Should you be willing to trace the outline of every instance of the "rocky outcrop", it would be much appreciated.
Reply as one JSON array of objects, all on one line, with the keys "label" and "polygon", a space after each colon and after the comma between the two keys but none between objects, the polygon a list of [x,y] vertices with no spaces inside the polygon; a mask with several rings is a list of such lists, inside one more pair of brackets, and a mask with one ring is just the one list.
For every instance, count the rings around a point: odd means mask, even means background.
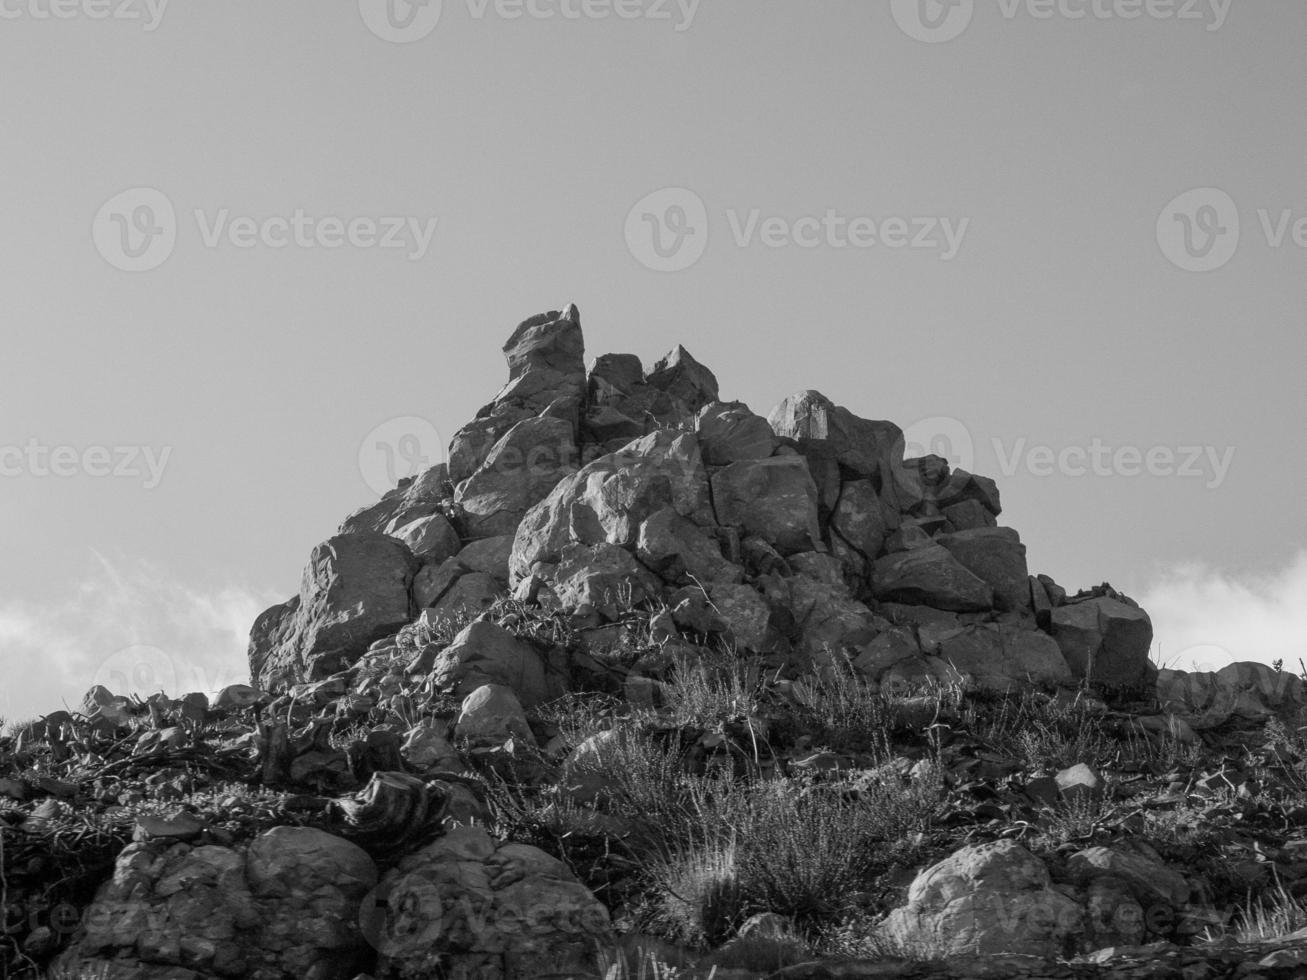
[{"label": "rocky outcrop", "polygon": [[[322,547],[342,555],[307,577],[300,596],[263,614],[251,637],[251,671],[260,685],[274,689],[350,667],[370,641],[394,632],[419,613],[425,628],[477,617],[508,592],[594,628],[637,608],[669,607],[673,630],[765,655],[796,673],[848,657],[875,683],[960,683],[990,690],[1084,680],[1114,691],[1141,691],[1153,678],[1146,661],[1152,630],[1145,613],[1108,587],[1070,597],[1047,576],[1030,576],[1025,546],[1014,529],[998,526],[1001,504],[994,481],[953,467],[938,455],[905,459],[903,430],[891,422],[863,419],[813,389],[788,397],[765,418],[721,396],[717,376],[680,346],[647,371],[635,354],[603,354],[586,373],[580,313],[570,306],[523,321],[504,345],[509,382],[451,442],[448,467],[433,467],[345,521],[346,534]],[[461,697],[483,683],[526,684],[515,692],[528,707],[540,696],[536,681],[477,674],[451,689]],[[409,548],[383,557],[382,533]],[[346,572],[360,563],[371,566],[364,586]]]}]

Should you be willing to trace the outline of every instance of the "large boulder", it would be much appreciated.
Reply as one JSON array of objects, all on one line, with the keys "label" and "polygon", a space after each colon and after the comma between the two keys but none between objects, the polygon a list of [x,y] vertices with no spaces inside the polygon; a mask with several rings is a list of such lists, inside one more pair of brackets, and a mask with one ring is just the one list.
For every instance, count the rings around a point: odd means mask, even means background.
[{"label": "large boulder", "polygon": [[743,576],[743,570],[725,558],[718,542],[697,525],[667,506],[641,523],[636,553],[642,563],[659,574],[668,584],[681,585],[694,581],[702,583],[719,582],[740,582]]},{"label": "large boulder", "polygon": [[522,704],[530,708],[562,692],[553,690],[547,680],[544,661],[534,648],[495,623],[480,620],[467,625],[443,651],[432,646],[421,651],[410,669],[413,673],[430,674],[433,684],[438,690],[449,691],[462,699],[477,688],[489,684],[499,684],[512,689]]},{"label": "large boulder", "polygon": [[458,553],[462,546],[458,533],[443,514],[436,513],[410,520],[405,516],[397,517],[386,526],[385,533],[403,542],[416,557],[426,562],[441,562]]},{"label": "large boulder", "polygon": [[666,507],[704,527],[713,524],[707,474],[695,435],[660,429],[584,466],[579,472],[562,480],[546,498],[529,510],[518,527],[510,561],[511,584],[515,585],[533,572],[537,563],[557,563],[568,544],[595,545],[603,542],[629,548],[636,544],[642,522]]},{"label": "large boulder", "polygon": [[1031,605],[1029,574],[1026,559],[1026,549],[1015,530],[1003,526],[962,531],[937,537],[936,542],[949,551],[961,565],[993,588],[996,608],[1002,611],[1027,612]]},{"label": "large boulder", "polygon": [[745,460],[724,467],[712,475],[712,501],[718,519],[723,525],[738,527],[745,534],[761,538],[783,555],[813,550],[821,541],[817,508],[817,490],[803,457],[798,455],[782,455],[765,459]]},{"label": "large boulder", "polygon": [[463,511],[467,536],[476,539],[512,534],[528,509],[543,499],[563,478],[576,471],[578,452],[574,439],[574,425],[565,419],[543,416],[516,423],[495,445],[477,471],[459,487],[456,499]]},{"label": "large boulder", "polygon": [[627,551],[613,544],[602,543],[592,546],[573,544],[564,548],[552,577],[552,588],[563,609],[574,611],[593,609],[607,620],[615,620],[623,613],[660,594],[661,590],[658,580]]},{"label": "large boulder", "polygon": [[990,585],[967,569],[943,546],[933,543],[885,556],[873,564],[873,593],[878,600],[930,606],[939,609],[959,612],[986,611],[994,606],[994,591]]},{"label": "large boulder", "polygon": [[718,400],[718,382],[713,372],[693,358],[683,346],[678,345],[673,351],[656,363],[645,379],[645,384],[665,393],[681,404],[692,414],[704,406]]},{"label": "large boulder", "polygon": [[840,467],[855,477],[881,479],[903,459],[903,432],[892,422],[864,420],[816,391],[806,390],[786,398],[770,414],[768,420],[776,435],[795,440],[801,445],[809,443],[829,447]]},{"label": "large boulder", "polygon": [[277,692],[294,683],[318,680],[352,665],[373,641],[393,633],[413,619],[409,590],[418,563],[406,545],[392,537],[372,532],[335,536],[314,549],[303,574],[298,597],[264,612],[255,623],[251,633],[249,656],[253,686]]},{"label": "large boulder", "polygon": [[743,402],[712,403],[702,409],[696,419],[696,426],[705,462],[709,465],[726,465],[745,460],[764,459],[772,455],[776,445],[776,438],[767,420],[751,412]]},{"label": "large boulder", "polygon": [[504,685],[490,684],[476,688],[463,699],[454,730],[457,739],[470,741],[474,746],[499,745],[510,739],[518,739],[528,744],[534,744],[535,740],[521,703],[512,689]]},{"label": "large boulder", "polygon": [[377,870],[369,855],[356,845],[314,828],[281,826],[265,832],[246,846],[190,845],[163,838],[128,845],[117,857],[112,878],[102,885],[67,950],[54,965],[60,976],[93,976],[110,980],[198,980],[208,977],[260,977],[269,980],[348,980],[361,968],[369,951],[359,927],[359,914],[364,898],[377,883]]},{"label": "large boulder", "polygon": [[1165,713],[1179,718],[1196,730],[1207,730],[1231,722],[1258,726],[1275,717],[1288,721],[1294,719],[1307,704],[1307,683],[1290,671],[1278,671],[1266,664],[1243,662],[1231,664],[1215,672],[1189,672],[1165,669],[1159,671],[1156,685],[1158,702]]},{"label": "large boulder", "polygon": [[407,858],[380,882],[368,927],[381,957],[378,973],[385,976],[424,977],[439,975],[494,980],[560,980],[597,975],[597,952],[614,941],[608,912],[562,862],[529,845],[496,842],[482,828],[471,826],[458,828]]},{"label": "large boulder", "polygon": [[1019,954],[1051,958],[1066,955],[1084,929],[1084,908],[1054,887],[1044,863],[1015,841],[1004,841],[967,847],[920,873],[909,888],[907,905],[892,912],[878,930],[888,939],[909,948],[927,948],[936,957]]},{"label": "large boulder", "polygon": [[967,686],[974,689],[1001,692],[1026,690],[1032,687],[1052,687],[1071,682],[1071,672],[1056,642],[1042,632],[996,624],[973,624],[933,636],[933,652],[961,674]]},{"label": "large boulder", "polygon": [[898,526],[897,514],[888,511],[870,480],[854,480],[844,482],[829,522],[832,552],[843,560],[858,574],[865,574],[870,564],[879,557],[888,535]]},{"label": "large boulder", "polygon": [[1052,632],[1075,677],[1106,688],[1127,690],[1141,688],[1150,677],[1149,653],[1154,635],[1148,615],[1136,605],[1105,595],[1070,601],[1051,611]]}]

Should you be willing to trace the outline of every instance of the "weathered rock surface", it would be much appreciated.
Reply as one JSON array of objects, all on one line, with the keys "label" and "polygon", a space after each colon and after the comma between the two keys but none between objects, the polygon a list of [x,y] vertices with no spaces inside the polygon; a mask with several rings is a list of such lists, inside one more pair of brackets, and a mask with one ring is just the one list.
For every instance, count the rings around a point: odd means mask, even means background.
[{"label": "weathered rock surface", "polygon": [[372,532],[338,535],[314,549],[302,578],[299,595],[287,603],[268,610],[259,617],[252,631],[249,652],[251,675],[257,687],[275,691],[297,682],[320,679],[353,663],[374,640],[393,632],[413,619],[409,591],[417,563],[406,545],[392,537]]},{"label": "weathered rock surface", "polygon": [[485,621],[477,621],[464,628],[445,649],[427,647],[409,668],[410,672],[429,676],[436,689],[452,692],[461,699],[487,684],[503,685],[514,691],[522,705],[532,707],[562,692],[548,684],[544,661],[534,648],[498,625]]},{"label": "weathered rock surface", "polygon": [[635,546],[642,522],[666,507],[704,527],[713,524],[707,474],[695,436],[662,430],[633,442],[620,451],[599,458],[560,482],[546,499],[528,511],[518,528],[510,563],[511,581],[514,585],[530,574],[538,563],[558,563],[567,544],[595,545],[605,543],[626,547]]},{"label": "weathered rock surface", "polygon": [[377,869],[366,851],[342,839],[312,828],[278,827],[260,836],[247,847],[194,846],[165,839],[129,845],[117,858],[113,878],[100,889],[71,947],[59,958],[58,966],[73,975],[97,976],[110,980],[202,980],[209,977],[256,977],[262,980],[348,980],[365,957],[366,945],[357,922],[362,899],[377,883]]},{"label": "weathered rock surface", "polygon": [[1307,686],[1299,676],[1288,671],[1277,671],[1269,665],[1247,662],[1231,664],[1215,672],[1188,672],[1165,669],[1158,671],[1157,698],[1163,711],[1200,731],[1215,728],[1233,720],[1251,724],[1261,724],[1273,718],[1291,721],[1307,706]]},{"label": "weathered rock surface", "polygon": [[1045,864],[1019,844],[1008,840],[965,848],[921,873],[909,888],[907,906],[893,911],[880,930],[892,941],[925,947],[943,956],[1019,954],[1052,957],[1068,953],[1084,930],[1084,909],[1072,899],[1054,889]]},{"label": "weathered rock surface", "polygon": [[967,569],[945,548],[937,543],[885,556],[873,565],[873,590],[877,599],[930,606],[938,609],[961,612],[990,610],[994,604],[994,590],[990,585]]},{"label": "weathered rock surface", "polygon": [[821,534],[818,526],[817,489],[802,455],[790,455],[740,461],[724,467],[712,475],[712,504],[720,524],[739,528],[742,534],[755,536],[773,546],[782,556],[811,550],[821,542]]},{"label": "weathered rock surface", "polygon": [[396,870],[386,875],[378,888],[368,926],[381,956],[381,974],[405,978],[432,977],[439,968],[453,976],[494,980],[564,980],[597,974],[597,950],[613,941],[608,912],[562,863],[530,845],[494,842],[481,828],[464,826],[404,859]]}]

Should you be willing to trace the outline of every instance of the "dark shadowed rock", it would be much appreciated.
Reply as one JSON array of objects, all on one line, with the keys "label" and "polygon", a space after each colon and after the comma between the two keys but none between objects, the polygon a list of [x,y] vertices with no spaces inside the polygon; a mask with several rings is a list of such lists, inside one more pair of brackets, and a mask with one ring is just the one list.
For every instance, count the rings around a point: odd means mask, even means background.
[{"label": "dark shadowed rock", "polygon": [[902,429],[890,422],[861,419],[848,410],[836,405],[818,391],[807,390],[786,398],[769,415],[768,420],[776,435],[801,442],[813,442],[829,446],[841,467],[858,477],[878,477],[902,459],[903,443]]},{"label": "dark shadowed rock", "polygon": [[712,499],[717,518],[723,525],[739,527],[743,534],[757,536],[777,549],[782,555],[811,550],[821,542],[817,511],[817,490],[802,455],[786,455],[762,459],[737,462],[723,468],[712,475]]},{"label": "dark shadowed rock", "polygon": [[1030,611],[1029,573],[1026,561],[1026,550],[1015,529],[995,527],[962,531],[937,537],[937,543],[947,549],[959,563],[993,588],[996,608],[1002,611]]},{"label": "dark shadowed rock", "polygon": [[1151,621],[1142,609],[1114,598],[1102,596],[1067,603],[1053,610],[1051,616],[1053,634],[1075,677],[1088,679],[1091,683],[1118,689],[1136,688],[1144,684],[1149,672],[1149,657],[1153,636]]},{"label": "dark shadowed rock", "polygon": [[409,857],[383,879],[381,891],[387,895],[376,944],[398,977],[431,976],[430,964],[438,963],[453,977],[482,977],[494,980],[561,980],[597,976],[596,950],[613,942],[608,912],[562,862],[527,844],[496,842],[480,827],[460,827]]},{"label": "dark shadowed rock", "polygon": [[765,419],[755,414],[742,402],[716,402],[702,408],[696,420],[696,427],[705,462],[709,465],[727,465],[738,461],[764,459],[772,455],[776,445],[776,437]]},{"label": "dark shadowed rock", "polygon": [[987,610],[993,607],[993,589],[957,561],[947,549],[934,543],[883,557],[873,565],[873,589],[876,599],[931,606],[938,609],[962,612]]}]

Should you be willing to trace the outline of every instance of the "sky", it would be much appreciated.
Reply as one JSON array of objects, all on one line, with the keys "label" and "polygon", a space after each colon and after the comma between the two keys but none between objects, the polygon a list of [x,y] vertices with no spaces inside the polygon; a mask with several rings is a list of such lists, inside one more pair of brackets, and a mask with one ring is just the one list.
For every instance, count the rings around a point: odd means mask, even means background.
[{"label": "sky", "polygon": [[5,149],[0,158],[4,378],[0,406],[0,711],[12,721],[78,702],[85,688],[207,690],[245,679],[247,628],[260,610],[295,593],[309,551],[409,465],[438,461],[449,438],[506,380],[501,345],[520,319],[574,301],[581,308],[589,355],[633,351],[650,363],[680,342],[718,374],[723,394],[764,413],[791,392],[814,387],[864,417],[895,420],[916,444],[997,480],[1032,567],[1073,590],[1110,580],[1153,613],[1158,661],[1184,667],[1307,657],[1307,511],[1297,497],[1307,451],[1303,283],[1307,260],[1305,5],[1296,0],[510,0],[223,0],[0,0],[0,81]]}]

